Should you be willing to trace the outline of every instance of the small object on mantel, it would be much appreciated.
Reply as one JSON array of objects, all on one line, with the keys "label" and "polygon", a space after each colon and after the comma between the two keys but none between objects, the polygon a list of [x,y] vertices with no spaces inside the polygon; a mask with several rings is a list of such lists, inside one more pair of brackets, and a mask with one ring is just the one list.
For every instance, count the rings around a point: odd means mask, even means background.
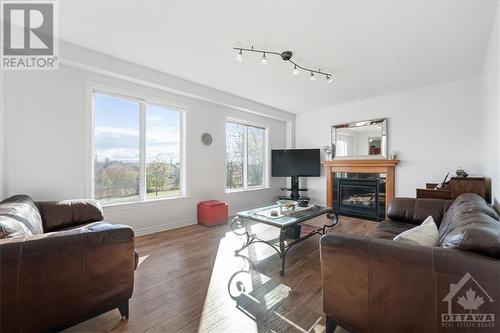
[{"label": "small object on mantel", "polygon": [[323,152],[325,153],[327,160],[331,160],[332,159],[332,155],[333,149],[331,145],[329,146],[324,146],[323,148]]},{"label": "small object on mantel", "polygon": [[467,177],[468,175],[468,173],[461,167],[459,167],[459,168],[456,172],[457,177]]},{"label": "small object on mantel", "polygon": [[391,154],[389,154],[389,160],[397,160],[398,156],[398,155],[397,151],[393,150]]}]

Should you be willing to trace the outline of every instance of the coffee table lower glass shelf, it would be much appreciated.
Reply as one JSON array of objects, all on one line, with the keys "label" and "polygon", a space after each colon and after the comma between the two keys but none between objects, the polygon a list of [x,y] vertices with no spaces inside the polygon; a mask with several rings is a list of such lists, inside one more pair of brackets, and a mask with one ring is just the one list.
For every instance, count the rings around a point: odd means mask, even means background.
[{"label": "coffee table lower glass shelf", "polygon": [[[245,242],[241,248],[235,251],[236,255],[253,243],[263,243],[273,248],[279,255],[281,259],[280,275],[284,275],[285,271],[285,261],[288,250],[297,244],[306,239],[317,234],[322,235],[326,234],[329,230],[337,224],[338,220],[338,216],[329,208],[321,206],[315,206],[308,209],[295,212],[285,216],[277,217],[279,218],[260,215],[264,212],[273,209],[280,211],[279,205],[273,205],[246,211],[238,212],[231,223],[231,229],[236,235],[245,237]],[[249,234],[243,223],[246,219],[255,222],[260,223],[279,228],[280,230],[278,243],[262,239],[255,234]],[[308,233],[289,242],[287,240],[287,230],[314,218],[326,214],[330,222],[320,227],[316,227]]]}]

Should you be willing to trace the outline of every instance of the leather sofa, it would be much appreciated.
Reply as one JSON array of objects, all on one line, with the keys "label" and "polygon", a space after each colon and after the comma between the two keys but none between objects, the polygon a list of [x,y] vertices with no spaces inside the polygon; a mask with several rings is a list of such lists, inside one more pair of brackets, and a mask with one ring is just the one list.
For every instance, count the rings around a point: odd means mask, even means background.
[{"label": "leather sofa", "polygon": [[[323,292],[323,309],[326,316],[327,333],[333,332],[337,324],[352,332],[491,332],[498,331],[500,316],[500,225],[497,212],[480,197],[474,194],[467,193],[460,196],[452,202],[439,199],[396,198],[391,202],[387,213],[388,219],[380,222],[374,231],[366,236],[361,236],[330,233],[322,237],[320,243]],[[430,247],[400,243],[392,240],[397,234],[421,224],[430,214],[439,228],[439,247]],[[467,317],[476,314],[493,314],[495,317]]]},{"label": "leather sofa", "polygon": [[58,202],[35,202],[27,195],[17,195],[0,202],[0,332],[38,332],[61,329],[117,307],[122,316],[128,318],[128,300],[132,296],[136,261],[134,246],[134,233],[129,226],[104,223],[102,209],[96,200],[70,200]]}]

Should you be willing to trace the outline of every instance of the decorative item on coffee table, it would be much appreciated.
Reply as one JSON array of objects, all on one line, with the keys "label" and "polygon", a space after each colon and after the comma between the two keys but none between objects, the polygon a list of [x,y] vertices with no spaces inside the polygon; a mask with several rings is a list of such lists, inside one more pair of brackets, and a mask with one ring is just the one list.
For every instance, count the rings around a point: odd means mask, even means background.
[{"label": "decorative item on coffee table", "polygon": [[294,212],[297,205],[297,201],[291,200],[281,200],[277,201],[277,203],[279,206],[279,211],[281,215],[285,216],[290,214]]},{"label": "decorative item on coffee table", "polygon": [[299,198],[297,201],[298,208],[299,207],[308,207],[309,205],[309,199],[307,198]]}]

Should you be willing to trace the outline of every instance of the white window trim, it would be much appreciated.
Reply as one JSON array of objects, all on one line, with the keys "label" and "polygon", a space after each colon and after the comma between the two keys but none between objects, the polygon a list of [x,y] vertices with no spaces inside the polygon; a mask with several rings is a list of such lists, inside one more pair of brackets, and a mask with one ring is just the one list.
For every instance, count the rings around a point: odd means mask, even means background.
[{"label": "white window trim", "polygon": [[[171,201],[190,198],[187,192],[187,147],[186,143],[187,133],[187,119],[188,107],[156,96],[150,96],[142,93],[140,98],[136,93],[127,90],[87,81],[85,91],[85,148],[86,154],[85,165],[87,172],[86,176],[85,189],[86,197],[94,198],[94,129],[95,125],[94,108],[94,93],[97,93],[140,102],[140,164],[140,182],[140,188],[139,199],[127,201],[117,201],[106,203],[100,202],[104,207],[123,206],[134,205],[144,203],[158,203],[164,201]],[[143,109],[145,107],[145,103],[163,106],[180,112],[180,127],[181,131],[180,154],[180,194],[177,196],[169,196],[154,198],[149,198],[145,195],[146,189],[146,174],[144,169],[145,163],[145,113]]]},{"label": "white window trim", "polygon": [[[262,124],[240,119],[229,117],[227,117],[224,125],[225,131],[225,149],[224,172],[224,185],[225,193],[237,193],[250,191],[267,190],[270,188],[270,181],[269,177],[270,173],[269,166],[270,155],[269,142],[269,126],[266,124]],[[226,126],[227,122],[239,124],[245,126],[244,144],[243,167],[244,171],[243,178],[243,187],[241,188],[231,189],[227,188],[227,169],[226,165],[227,159],[227,135]],[[264,155],[263,178],[263,185],[255,186],[248,186],[247,180],[247,158],[248,152],[247,141],[247,131],[249,126],[265,129],[264,140]]]}]

